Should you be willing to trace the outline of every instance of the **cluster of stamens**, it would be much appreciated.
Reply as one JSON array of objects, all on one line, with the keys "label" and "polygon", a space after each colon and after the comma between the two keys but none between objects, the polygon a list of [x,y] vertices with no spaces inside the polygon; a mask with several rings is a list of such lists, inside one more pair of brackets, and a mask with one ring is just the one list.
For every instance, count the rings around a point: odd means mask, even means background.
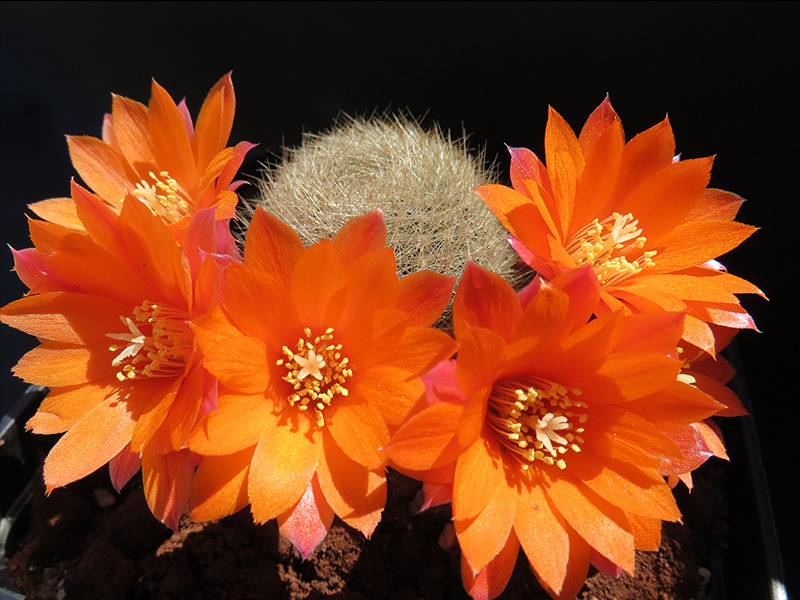
[{"label": "cluster of stamens", "polygon": [[142,304],[134,308],[132,316],[120,316],[122,324],[130,330],[126,333],[107,333],[105,337],[124,342],[125,346],[117,344],[109,346],[109,350],[117,354],[110,364],[115,367],[121,367],[116,376],[120,382],[139,377],[170,377],[179,376],[184,372],[187,360],[193,351],[194,337],[186,314],[173,308],[155,304],[145,300]]},{"label": "cluster of stamens", "polygon": [[344,385],[353,374],[347,357],[341,356],[342,345],[333,343],[333,328],[328,328],[323,335],[313,337],[310,328],[304,328],[304,337],[300,337],[294,350],[286,346],[282,348],[283,357],[276,361],[277,366],[284,366],[289,372],[281,378],[292,386],[293,391],[288,397],[289,404],[303,412],[311,409],[316,413],[317,425],[321,427],[325,424],[323,411],[329,406],[336,395],[347,396],[349,391]]},{"label": "cluster of stamens", "polygon": [[137,183],[133,195],[146,204],[154,214],[162,218],[169,224],[191,215],[191,207],[177,181],[170,176],[168,171],[162,171],[157,175],[151,171],[149,173],[152,183],[144,179]]},{"label": "cluster of stamens", "polygon": [[624,214],[615,213],[602,221],[596,219],[573,236],[565,248],[579,266],[587,264],[591,265],[602,286],[614,285],[654,264],[653,258],[658,252],[652,251],[639,252],[638,258],[631,260],[627,255],[643,248],[647,238],[641,235],[643,231],[638,225],[638,219],[634,219],[631,213]]},{"label": "cluster of stamens", "polygon": [[508,453],[520,461],[522,470],[526,470],[536,461],[563,469],[567,466],[563,456],[569,451],[580,452],[580,444],[584,442],[581,436],[584,431],[583,424],[587,421],[586,404],[572,399],[569,395],[580,396],[580,389],[567,390],[564,386],[539,378],[522,381],[501,381],[494,386],[488,402],[487,421]]}]

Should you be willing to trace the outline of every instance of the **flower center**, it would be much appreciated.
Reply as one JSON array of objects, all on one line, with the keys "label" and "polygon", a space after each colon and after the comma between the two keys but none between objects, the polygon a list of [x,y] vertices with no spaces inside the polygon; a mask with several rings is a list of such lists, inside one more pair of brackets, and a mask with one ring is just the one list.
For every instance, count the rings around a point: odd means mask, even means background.
[{"label": "flower center", "polygon": [[614,212],[612,216],[600,221],[596,219],[573,236],[566,246],[566,250],[579,266],[587,264],[591,265],[602,286],[614,285],[654,264],[653,257],[658,253],[654,251],[640,252],[638,258],[631,260],[625,255],[642,249],[646,242],[646,237],[642,236],[642,229],[638,227],[638,219],[634,219],[631,213],[623,215]]},{"label": "flower center", "polygon": [[161,171],[157,176],[154,172],[149,172],[152,183],[145,179],[136,184],[133,195],[145,203],[154,215],[158,216],[168,223],[173,223],[191,215],[191,206],[187,199],[187,196],[175,179],[170,176],[168,171]]},{"label": "flower center", "polygon": [[333,328],[328,328],[323,335],[313,337],[310,328],[304,328],[304,337],[300,337],[294,350],[284,345],[282,349],[283,357],[276,361],[277,366],[284,366],[288,372],[281,378],[292,386],[293,392],[288,397],[289,404],[296,407],[301,411],[313,409],[316,414],[318,427],[325,425],[324,410],[329,406],[336,395],[347,396],[349,391],[344,385],[353,374],[349,366],[349,358],[341,356],[342,345],[333,343]]},{"label": "flower center", "polygon": [[[565,387],[541,378],[521,380],[503,381],[496,383],[489,398],[487,417],[488,423],[505,449],[520,462],[523,470],[527,470],[531,464],[537,461],[563,469],[567,465],[562,456],[570,450],[580,452],[580,444],[584,442],[580,434],[584,432],[583,425],[587,419],[586,404],[571,399]],[[572,389],[571,394],[578,397],[581,393],[580,389]]]},{"label": "flower center", "polygon": [[146,301],[134,308],[132,316],[120,316],[121,322],[130,330],[125,333],[107,333],[106,337],[123,342],[124,345],[116,344],[109,346],[109,350],[117,353],[111,364],[116,367],[121,367],[116,376],[120,382],[141,377],[173,377],[182,375],[194,347],[194,335],[190,327],[188,316],[181,311]]}]

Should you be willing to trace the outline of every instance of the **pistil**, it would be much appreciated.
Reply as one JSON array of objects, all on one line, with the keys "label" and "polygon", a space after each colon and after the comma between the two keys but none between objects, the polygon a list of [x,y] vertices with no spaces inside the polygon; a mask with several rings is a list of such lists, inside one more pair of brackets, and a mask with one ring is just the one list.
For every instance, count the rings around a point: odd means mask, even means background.
[{"label": "pistil", "polygon": [[149,176],[152,182],[145,179],[136,184],[133,194],[148,206],[153,214],[158,216],[168,223],[173,223],[191,215],[191,207],[184,192],[175,179],[171,177],[168,171],[162,171],[158,174],[149,171]]},{"label": "pistil", "polygon": [[305,328],[294,349],[283,345],[282,352],[283,356],[276,361],[277,366],[284,366],[288,372],[281,378],[291,385],[293,391],[287,398],[290,405],[304,412],[310,409],[316,413],[316,424],[321,427],[325,425],[324,412],[336,396],[347,396],[349,392],[345,385],[348,379],[353,375],[348,358],[342,355],[342,345],[334,343],[334,328],[328,328],[323,335],[313,337],[310,328]]},{"label": "pistil", "polygon": [[171,377],[183,374],[187,362],[194,348],[194,336],[189,324],[188,314],[172,308],[146,301],[134,308],[132,316],[119,316],[123,324],[129,331],[125,333],[107,333],[105,337],[125,343],[110,345],[108,350],[117,353],[111,363],[113,367],[121,367],[116,376],[120,382],[143,377]]},{"label": "pistil", "polygon": [[[638,227],[638,222],[630,212],[624,215],[615,213],[602,221],[596,219],[573,236],[566,246],[566,250],[579,266],[587,264],[591,265],[602,286],[614,285],[632,276],[653,265],[657,251],[640,252],[646,242],[646,237],[642,236],[643,230]],[[637,253],[638,257],[632,259]]]},{"label": "pistil", "polygon": [[537,461],[563,469],[567,467],[563,456],[569,451],[580,452],[580,444],[584,442],[581,436],[584,431],[583,424],[587,421],[586,404],[571,398],[580,395],[580,389],[569,390],[562,386],[541,378],[504,381],[496,383],[489,398],[487,420],[501,444],[509,454],[519,461],[524,471]]}]

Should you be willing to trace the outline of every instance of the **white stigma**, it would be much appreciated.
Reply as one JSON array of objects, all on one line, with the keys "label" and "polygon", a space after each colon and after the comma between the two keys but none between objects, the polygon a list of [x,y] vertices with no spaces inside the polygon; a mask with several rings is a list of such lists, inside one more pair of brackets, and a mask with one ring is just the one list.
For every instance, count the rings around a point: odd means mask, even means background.
[{"label": "white stigma", "polygon": [[127,358],[136,356],[146,343],[146,336],[140,331],[136,325],[130,318],[125,318],[126,324],[129,327],[130,333],[107,333],[106,336],[112,339],[127,342],[128,345],[112,360],[112,365],[117,366]]},{"label": "white stigma", "polygon": [[536,437],[547,449],[551,453],[554,451],[552,442],[564,445],[568,443],[568,440],[557,434],[556,431],[564,430],[570,427],[568,420],[565,416],[554,416],[553,413],[548,412],[545,416],[540,419],[536,425]]},{"label": "white stigma", "polygon": [[322,380],[323,378],[321,371],[322,368],[326,366],[326,362],[321,355],[317,355],[313,349],[309,349],[308,354],[308,358],[305,358],[300,355],[294,355],[294,359],[301,369],[297,376],[299,380],[304,380],[309,374],[318,380]]}]

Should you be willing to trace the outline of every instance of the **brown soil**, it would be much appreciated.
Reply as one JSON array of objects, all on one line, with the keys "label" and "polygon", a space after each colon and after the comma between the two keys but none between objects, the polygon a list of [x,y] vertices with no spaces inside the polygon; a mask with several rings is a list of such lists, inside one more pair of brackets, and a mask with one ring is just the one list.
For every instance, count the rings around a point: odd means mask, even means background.
[{"label": "brown soil", "polygon": [[[449,508],[441,507],[412,516],[411,508],[418,500],[419,484],[394,472],[389,473],[389,500],[381,523],[370,541],[337,520],[322,545],[305,561],[279,533],[275,522],[255,526],[247,510],[212,524],[181,523],[180,532],[172,533],[150,516],[140,486],[132,482],[120,497],[112,492],[107,476],[100,473],[45,496],[42,487],[35,489],[29,518],[17,525],[28,528],[17,548],[9,548],[8,564],[11,577],[30,600],[136,600],[313,599],[469,600],[461,585],[457,552],[446,552],[438,542],[449,517]],[[636,576],[611,577],[592,571],[578,599],[582,600],[681,600],[714,598],[709,577],[724,545],[724,502],[719,489],[722,464],[706,465],[693,493],[677,492],[686,524],[665,524],[659,553],[638,552]],[[517,567],[502,599],[547,599],[521,554]]]}]

